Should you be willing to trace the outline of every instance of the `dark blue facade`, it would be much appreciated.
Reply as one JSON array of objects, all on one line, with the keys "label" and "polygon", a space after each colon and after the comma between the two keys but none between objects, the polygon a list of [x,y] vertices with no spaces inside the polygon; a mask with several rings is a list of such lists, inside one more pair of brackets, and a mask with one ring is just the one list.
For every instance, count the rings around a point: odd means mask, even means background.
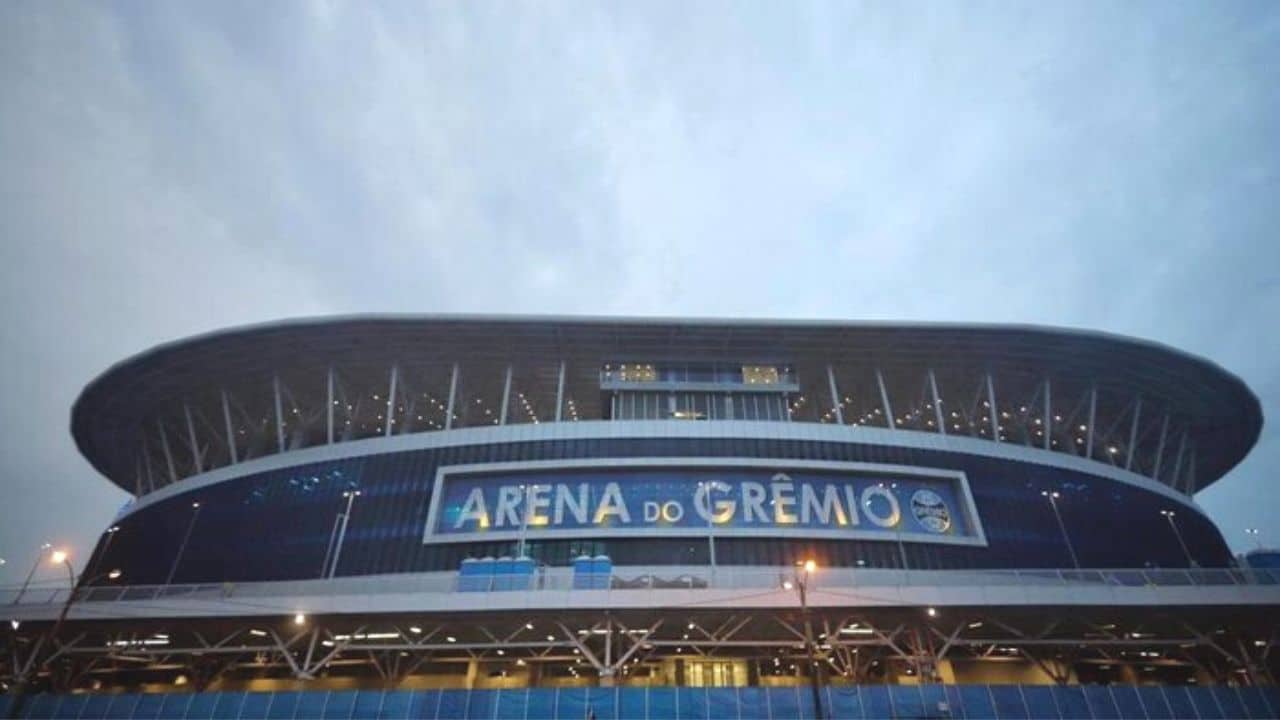
[{"label": "dark blue facade", "polygon": [[[104,536],[90,564],[91,574],[119,567],[132,584],[178,583],[237,582],[319,578],[346,490],[359,489],[336,574],[342,575],[455,570],[464,557],[514,555],[515,541],[424,545],[423,538],[437,467],[468,464],[621,457],[751,458],[876,463],[965,471],[988,542],[987,548],[904,542],[906,562],[912,569],[1015,568],[1069,568],[1073,563],[1044,490],[1059,492],[1058,507],[1082,568],[1188,567],[1189,562],[1161,510],[1176,510],[1176,525],[1199,567],[1230,566],[1231,555],[1215,525],[1194,510],[1155,493],[1103,477],[1035,464],[952,452],[836,442],[726,438],[712,439],[669,438],[607,439],[603,438],[467,445],[364,456],[248,475],[165,499],[123,518],[114,536]],[[899,567],[902,563],[899,546],[891,540],[813,540],[773,538],[718,538],[717,561],[723,565],[783,565],[811,556],[825,566]],[[592,539],[529,540],[528,553],[547,564],[565,565],[577,554],[608,554],[617,565],[705,564],[709,561],[705,538],[610,538],[604,530]]]}]

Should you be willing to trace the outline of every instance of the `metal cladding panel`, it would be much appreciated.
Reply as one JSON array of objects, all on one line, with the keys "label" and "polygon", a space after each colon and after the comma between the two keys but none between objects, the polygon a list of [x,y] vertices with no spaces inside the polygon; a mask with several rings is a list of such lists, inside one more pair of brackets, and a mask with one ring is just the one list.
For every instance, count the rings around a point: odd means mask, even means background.
[{"label": "metal cladding panel", "polygon": [[[1071,567],[1071,557],[1050,503],[1040,494],[1049,488],[1061,493],[1056,507],[1082,567],[1185,567],[1189,564],[1161,511],[1171,506],[1169,498],[1147,489],[1078,471],[956,452],[847,443],[726,438],[600,438],[445,447],[347,458],[256,473],[173,494],[130,513],[118,522],[120,530],[104,538],[89,568],[120,568],[133,584],[173,583],[240,582],[318,578],[335,556],[338,576],[458,569],[463,557],[515,555],[516,543],[508,533],[493,541],[424,542],[438,469],[476,464],[564,461],[599,463],[606,470],[619,459],[685,458],[695,470],[752,459],[784,469],[800,463],[862,463],[896,467],[926,468],[964,474],[985,536],[983,543],[947,544],[895,534],[845,539],[793,537],[725,536],[715,542],[721,565],[786,565],[803,551],[829,566],[900,566],[902,558],[914,569]],[[566,566],[575,554],[610,555],[616,565],[707,564],[707,545],[702,528],[690,528],[687,535],[624,537],[604,527],[578,530],[573,537],[543,539],[529,532],[529,551],[542,563]],[[1204,516],[1185,505],[1175,521],[1196,563],[1204,568],[1228,566],[1232,558],[1216,527]],[[353,509],[345,528],[342,521],[349,500]],[[334,543],[341,528],[340,552]],[[342,493],[360,491],[354,499]]]}]

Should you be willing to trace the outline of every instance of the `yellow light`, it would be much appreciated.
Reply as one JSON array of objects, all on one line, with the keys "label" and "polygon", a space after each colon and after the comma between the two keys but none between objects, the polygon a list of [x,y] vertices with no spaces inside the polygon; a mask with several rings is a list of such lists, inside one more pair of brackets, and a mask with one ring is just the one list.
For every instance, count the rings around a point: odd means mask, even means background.
[{"label": "yellow light", "polygon": [[306,616],[302,613],[296,613],[294,619],[294,623],[297,625],[304,625],[306,622]]},{"label": "yellow light", "polygon": [[58,550],[51,553],[51,561],[55,564],[63,564],[68,558],[68,554],[64,551]]},{"label": "yellow light", "polygon": [[816,571],[817,567],[816,562],[810,559],[805,561],[803,565],[804,569],[806,573],[812,573]]}]

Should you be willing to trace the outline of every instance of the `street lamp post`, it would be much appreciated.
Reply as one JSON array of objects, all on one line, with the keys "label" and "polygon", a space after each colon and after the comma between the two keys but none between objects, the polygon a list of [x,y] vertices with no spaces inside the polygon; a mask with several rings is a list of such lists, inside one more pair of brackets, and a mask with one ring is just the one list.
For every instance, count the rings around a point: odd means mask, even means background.
[{"label": "street lamp post", "polygon": [[164,585],[167,586],[171,583],[175,575],[188,543],[201,510],[201,503],[197,501],[190,504],[193,512],[183,539],[166,578]]},{"label": "street lamp post", "polygon": [[[56,642],[57,635],[62,627],[77,596],[77,577],[68,553],[62,550],[56,550],[50,554],[50,561],[56,565],[63,565],[68,572],[69,586],[67,597],[54,624],[49,632],[48,637],[50,643]],[[27,681],[27,670],[35,664],[28,662],[27,667],[16,675],[8,717],[13,718],[21,717],[25,698],[25,688]],[[114,580],[122,576],[121,570],[114,569],[108,572],[87,579],[80,577],[80,584],[87,585],[104,577]],[[33,653],[41,652],[38,643]]]},{"label": "street lamp post", "polygon": [[1196,567],[1197,563],[1192,556],[1186,544],[1174,519],[1176,513],[1171,510],[1161,510],[1160,513],[1168,522],[1188,562],[1189,567]]},{"label": "street lamp post", "polygon": [[346,490],[341,495],[347,500],[344,512],[340,515],[341,523],[334,549],[332,560],[328,571],[326,577],[333,577],[336,572],[341,552],[343,547],[351,513],[355,498],[360,497],[363,491],[357,490]]},{"label": "street lamp post", "polygon": [[1057,506],[1056,501],[1061,495],[1056,491],[1042,491],[1041,495],[1047,498],[1051,506],[1054,515],[1070,555],[1074,568],[1080,571],[1080,564],[1068,533]]},{"label": "street lamp post", "polygon": [[797,590],[801,607],[805,638],[806,654],[809,665],[810,684],[812,695],[816,720],[823,720],[824,714],[821,700],[820,671],[816,658],[812,628],[807,600],[808,583],[817,568],[816,562],[810,559],[797,564],[798,571],[794,574],[793,579],[784,581],[783,588],[789,590],[793,589]]},{"label": "street lamp post", "polygon": [[96,556],[96,562],[93,566],[86,568],[86,574],[99,567],[106,557],[108,551],[116,535],[121,528],[117,525],[113,525],[104,532],[106,536],[102,549]]},{"label": "street lamp post", "polygon": [[51,548],[51,544],[46,542],[42,544],[34,562],[19,591],[12,604],[18,604],[21,600],[27,590],[29,585],[45,554]]}]

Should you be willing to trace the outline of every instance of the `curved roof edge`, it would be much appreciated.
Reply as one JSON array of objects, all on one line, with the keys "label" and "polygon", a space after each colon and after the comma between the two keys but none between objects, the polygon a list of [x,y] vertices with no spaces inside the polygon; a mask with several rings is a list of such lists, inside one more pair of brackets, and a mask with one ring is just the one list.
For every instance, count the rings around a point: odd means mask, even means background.
[{"label": "curved roof edge", "polygon": [[1256,443],[1264,421],[1259,399],[1240,377],[1207,358],[1153,340],[1089,329],[1021,323],[985,323],[870,320],[737,318],[644,316],[464,314],[448,313],[371,313],[287,318],[213,330],[158,344],[113,364],[87,384],[71,407],[70,429],[79,450],[97,470],[128,492],[129,484],[112,477],[112,469],[92,436],[94,416],[124,378],[142,372],[148,364],[179,354],[200,352],[204,347],[232,340],[248,340],[288,331],[325,330],[344,325],[373,325],[476,326],[491,325],[611,328],[674,327],[713,329],[744,329],[828,332],[917,331],[923,334],[966,333],[1015,336],[1024,335],[1092,343],[1123,351],[1144,351],[1206,374],[1217,388],[1230,395],[1229,401],[1239,412],[1234,434],[1236,449],[1210,476],[1196,481],[1197,491],[1215,482],[1241,462]]}]

